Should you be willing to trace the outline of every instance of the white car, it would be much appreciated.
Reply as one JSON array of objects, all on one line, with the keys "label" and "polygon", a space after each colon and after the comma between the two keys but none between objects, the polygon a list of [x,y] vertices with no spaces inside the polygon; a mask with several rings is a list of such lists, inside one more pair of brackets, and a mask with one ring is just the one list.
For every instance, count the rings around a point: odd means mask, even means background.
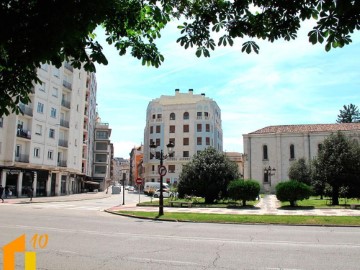
[{"label": "white car", "polygon": [[[163,197],[166,198],[170,197],[172,194],[173,193],[168,190],[163,190]],[[159,198],[160,196],[160,191],[158,188],[158,191],[157,189],[153,195],[154,198]]]},{"label": "white car", "polygon": [[134,191],[136,189],[132,186],[129,186],[128,189],[128,191]]}]

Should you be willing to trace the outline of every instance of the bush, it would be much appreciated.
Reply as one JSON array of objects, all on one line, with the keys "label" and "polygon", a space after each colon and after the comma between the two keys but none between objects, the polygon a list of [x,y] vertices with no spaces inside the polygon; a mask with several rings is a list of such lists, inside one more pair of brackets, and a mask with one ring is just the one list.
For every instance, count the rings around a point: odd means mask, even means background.
[{"label": "bush", "polygon": [[311,187],[303,183],[293,180],[291,180],[286,182],[282,182],[276,185],[276,193],[277,199],[281,201],[282,202],[288,201],[290,202],[290,206],[294,207],[296,205],[296,201],[306,199],[308,199],[312,193],[312,191]]},{"label": "bush", "polygon": [[228,188],[228,197],[234,200],[242,200],[242,205],[246,207],[246,201],[254,200],[258,197],[260,190],[260,185],[257,181],[253,180],[234,180],[229,183]]}]

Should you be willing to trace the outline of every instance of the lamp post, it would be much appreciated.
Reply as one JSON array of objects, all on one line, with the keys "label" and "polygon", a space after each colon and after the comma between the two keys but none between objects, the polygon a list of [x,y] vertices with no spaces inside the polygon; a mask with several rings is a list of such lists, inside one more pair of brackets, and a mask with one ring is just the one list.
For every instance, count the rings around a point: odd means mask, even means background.
[{"label": "lamp post", "polygon": [[271,176],[275,175],[276,168],[275,170],[275,168],[271,168],[271,166],[268,166],[270,167],[264,169],[264,173],[267,175],[270,186],[271,186]]},{"label": "lamp post", "polygon": [[166,173],[166,169],[167,168],[163,167],[163,162],[169,155],[173,154],[174,150],[173,151],[174,145],[172,142],[168,142],[170,143],[166,145],[168,150],[168,155],[164,155],[162,148],[160,151],[160,156],[158,159],[156,156],[156,150],[157,146],[153,141],[150,145],[150,150],[153,155],[155,158],[160,160],[160,166],[158,171],[160,175],[160,187],[159,206],[159,216],[163,215],[164,214],[163,207],[163,177]]}]

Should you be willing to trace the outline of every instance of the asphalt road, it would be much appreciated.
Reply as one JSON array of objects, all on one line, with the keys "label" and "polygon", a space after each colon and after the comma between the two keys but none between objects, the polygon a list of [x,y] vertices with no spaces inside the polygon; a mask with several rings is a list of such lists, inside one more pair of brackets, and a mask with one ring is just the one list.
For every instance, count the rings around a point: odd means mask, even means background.
[{"label": "asphalt road", "polygon": [[[9,205],[1,207],[0,238],[1,247],[23,234],[26,234],[26,251],[36,251],[37,269],[78,269],[94,270],[103,269],[270,269],[360,269],[360,228],[252,225],[208,224],[163,222],[128,218],[105,213],[98,209],[91,210],[91,206],[101,204],[103,208],[119,198],[113,196],[109,198],[87,202],[88,211],[76,207],[44,207],[48,204],[28,205]],[[33,248],[32,238],[36,235],[48,235],[48,241],[46,245],[44,239]],[[16,269],[24,269],[23,255],[16,255]],[[2,252],[0,262],[2,270]],[[70,202],[77,204],[82,202]]]}]

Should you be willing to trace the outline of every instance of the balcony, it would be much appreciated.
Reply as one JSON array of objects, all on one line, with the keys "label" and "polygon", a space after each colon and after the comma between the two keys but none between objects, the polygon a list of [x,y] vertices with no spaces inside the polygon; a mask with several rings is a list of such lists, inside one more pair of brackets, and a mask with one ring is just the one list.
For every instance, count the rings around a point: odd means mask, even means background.
[{"label": "balcony", "polygon": [[67,80],[63,80],[63,86],[67,89],[71,91],[72,91],[72,84],[71,83],[66,81]]},{"label": "balcony", "polygon": [[69,121],[63,120],[65,119],[60,119],[60,126],[64,127],[69,128]]},{"label": "balcony", "polygon": [[58,146],[65,147],[67,148],[68,146],[68,141],[66,140],[61,140],[61,138],[58,142]]},{"label": "balcony", "polygon": [[63,99],[61,102],[61,105],[66,108],[70,109],[70,102]]},{"label": "balcony", "polygon": [[29,155],[25,155],[19,154],[21,155],[15,156],[15,160],[16,162],[29,163]]},{"label": "balcony", "polygon": [[20,105],[19,103],[19,107],[22,113],[29,116],[33,116],[33,108],[27,105],[21,103]]},{"label": "balcony", "polygon": [[29,130],[24,130],[20,128],[18,128],[17,133],[17,137],[25,138],[27,139],[31,139],[31,131]]},{"label": "balcony", "polygon": [[58,160],[57,164],[59,165],[57,166],[63,167],[67,167],[67,160]]}]

